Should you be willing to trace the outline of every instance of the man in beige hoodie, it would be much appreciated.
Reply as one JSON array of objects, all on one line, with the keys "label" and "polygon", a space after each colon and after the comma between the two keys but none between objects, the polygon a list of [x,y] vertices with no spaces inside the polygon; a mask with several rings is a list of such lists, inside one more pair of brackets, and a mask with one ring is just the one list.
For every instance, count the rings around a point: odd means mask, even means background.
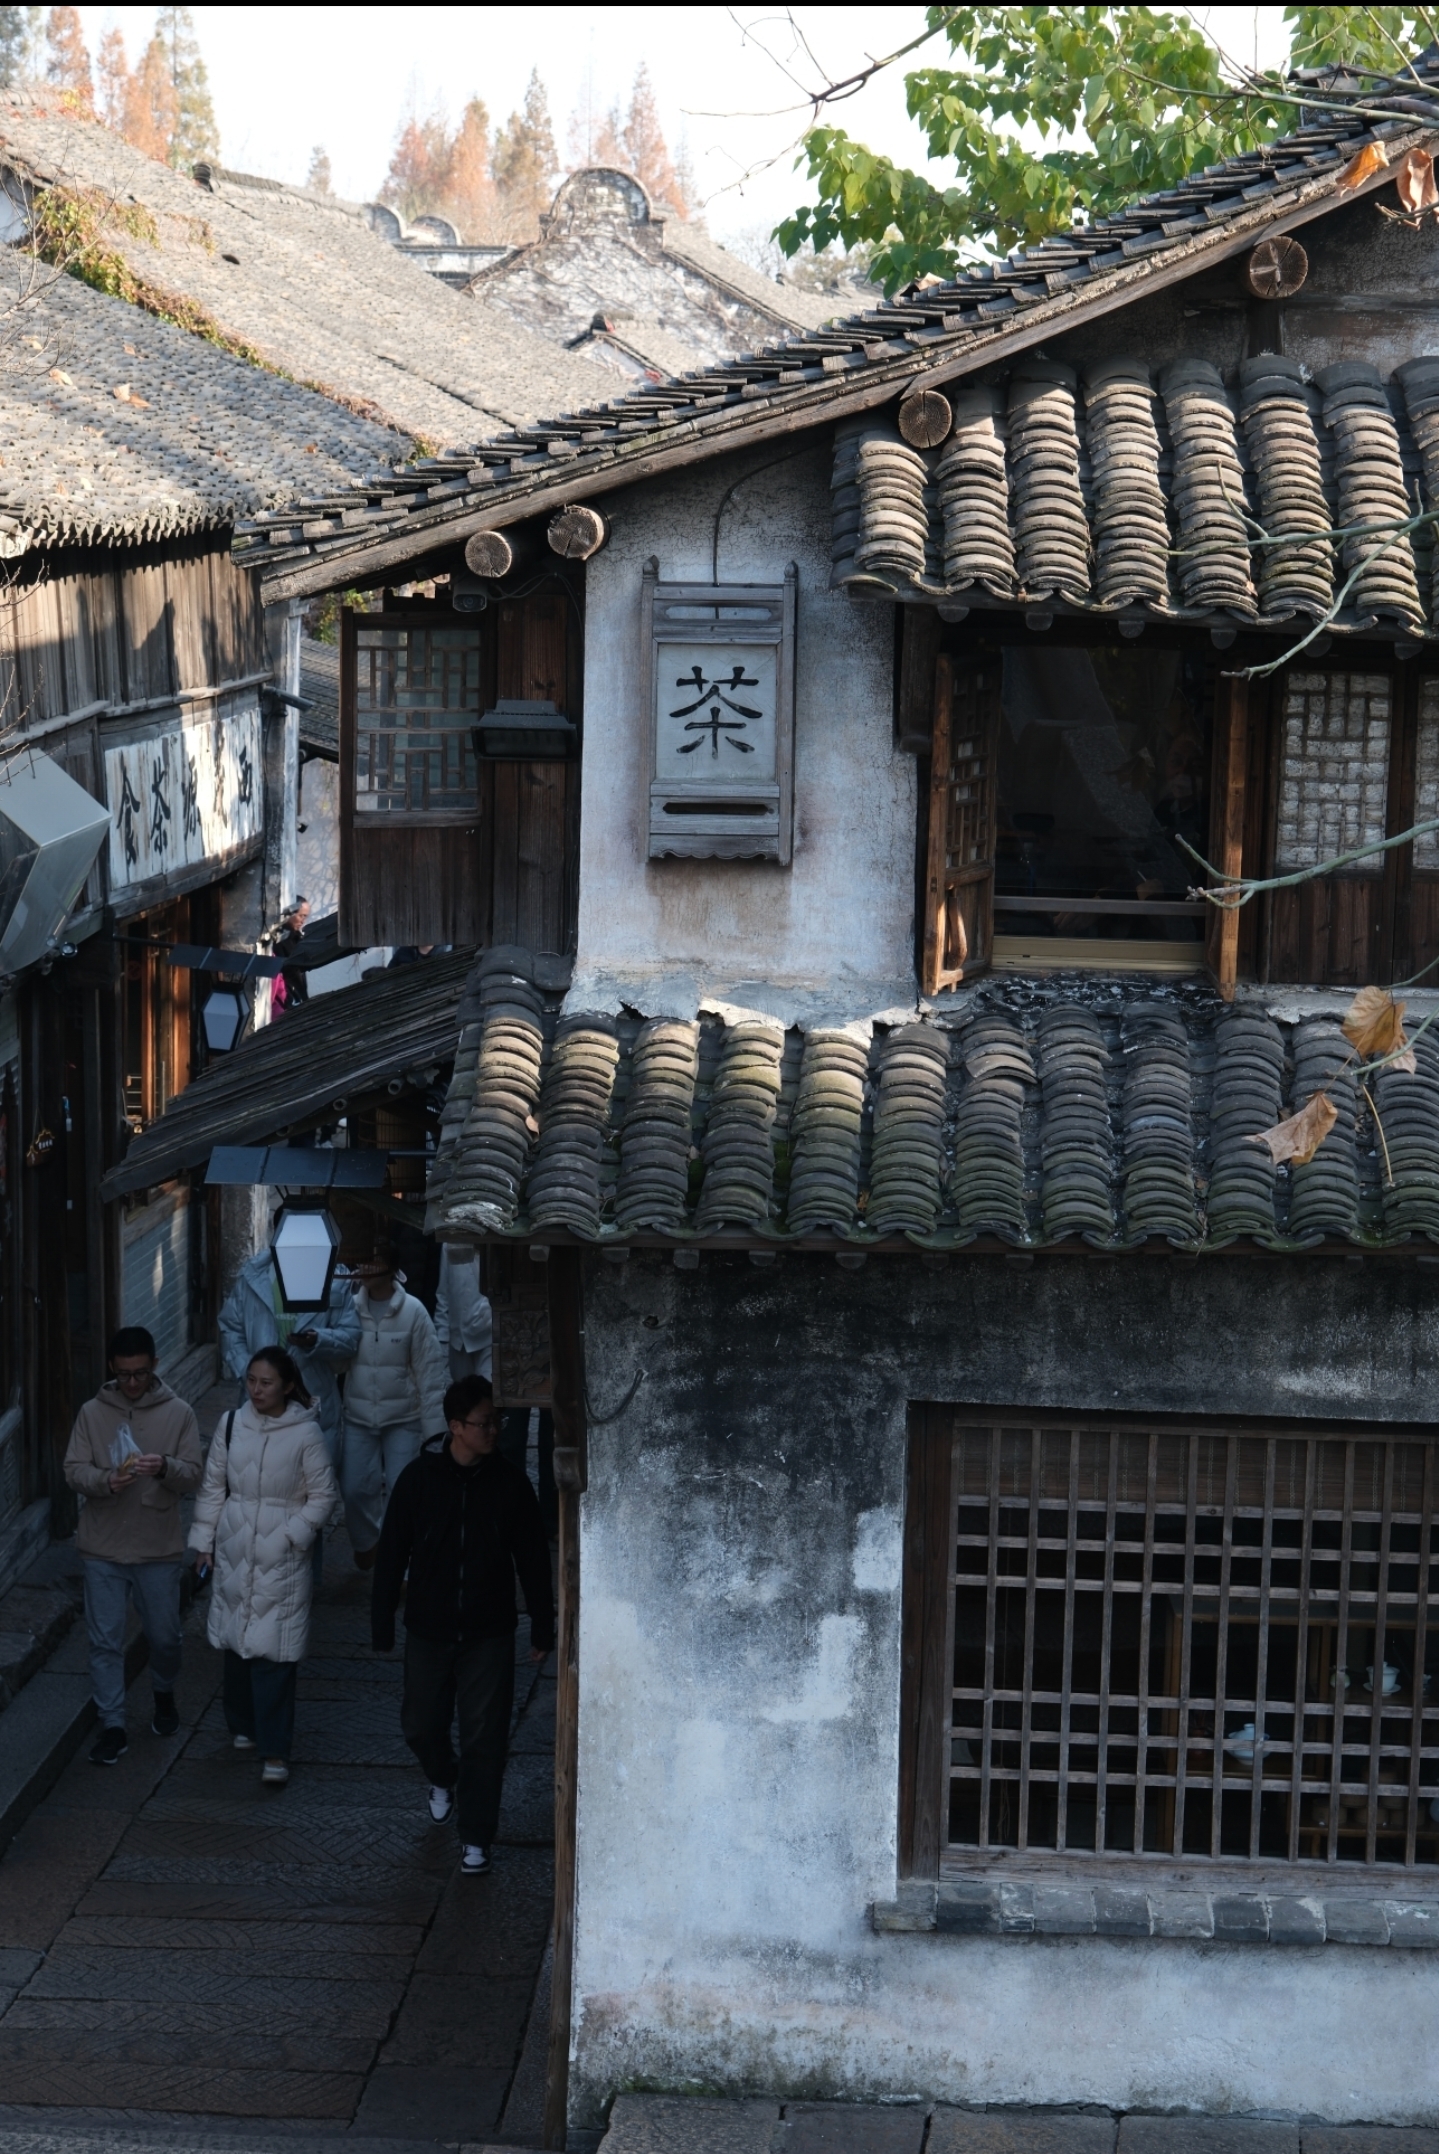
[{"label": "man in beige hoodie", "polygon": [[157,1377],[155,1340],[140,1326],[117,1331],[109,1347],[110,1380],[80,1409],[64,1459],[65,1480],[83,1498],[75,1545],[84,1559],[84,1588],[92,1683],[102,1733],[90,1754],[93,1764],[112,1765],[126,1752],[124,1644],[128,1600],[132,1597],[149,1644],[154,1697],[153,1733],[172,1736],[180,1726],[173,1693],[180,1666],[180,1581],[186,1549],[179,1501],[197,1490],[204,1466],[196,1415]]}]

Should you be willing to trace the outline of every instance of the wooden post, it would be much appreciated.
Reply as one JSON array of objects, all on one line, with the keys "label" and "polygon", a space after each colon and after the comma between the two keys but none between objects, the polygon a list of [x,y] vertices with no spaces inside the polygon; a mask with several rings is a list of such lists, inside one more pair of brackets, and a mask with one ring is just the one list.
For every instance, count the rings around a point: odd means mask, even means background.
[{"label": "wooden post", "polygon": [[[1219,804],[1221,840],[1216,864],[1226,880],[1236,880],[1242,875],[1248,745],[1248,682],[1233,677],[1221,683],[1221,710],[1226,733],[1222,769],[1223,798]],[[1240,915],[1237,908],[1220,912],[1215,968],[1217,983],[1222,1000],[1233,1001],[1237,979]]]},{"label": "wooden post", "polygon": [[548,1267],[554,1460],[559,1522],[558,1681],[555,1760],[555,1864],[554,1943],[543,2140],[545,2148],[563,2149],[566,2140],[575,1922],[580,1554],[580,1499],[588,1479],[583,1352],[581,1252],[575,1248],[552,1248]]}]

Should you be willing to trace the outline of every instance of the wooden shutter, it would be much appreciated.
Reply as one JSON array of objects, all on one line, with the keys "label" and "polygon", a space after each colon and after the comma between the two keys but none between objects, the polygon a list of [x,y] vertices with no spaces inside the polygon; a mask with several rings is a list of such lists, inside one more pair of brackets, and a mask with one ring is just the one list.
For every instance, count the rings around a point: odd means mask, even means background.
[{"label": "wooden shutter", "polygon": [[998,729],[1000,710],[1000,661],[996,658],[972,664],[941,653],[936,660],[933,716],[921,988],[929,995],[951,987],[987,968],[992,956]]}]

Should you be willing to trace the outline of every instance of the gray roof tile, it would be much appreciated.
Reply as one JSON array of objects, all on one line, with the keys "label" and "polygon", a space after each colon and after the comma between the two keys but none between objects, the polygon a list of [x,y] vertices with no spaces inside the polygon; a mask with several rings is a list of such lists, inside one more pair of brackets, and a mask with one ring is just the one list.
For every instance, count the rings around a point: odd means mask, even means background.
[{"label": "gray roof tile", "polygon": [[[1439,51],[1414,63],[1435,96],[1395,96],[1387,102],[1413,118],[1372,121],[1364,101],[1335,92],[1338,106],[1265,151],[1249,153],[1131,205],[1127,212],[1016,251],[1005,263],[981,265],[955,280],[766,347],[548,423],[546,434],[572,446],[515,465],[512,437],[498,436],[447,468],[466,471],[468,492],[439,507],[423,498],[418,482],[393,488],[367,542],[401,540],[418,555],[483,524],[512,521],[544,502],[623,485],[641,458],[646,470],[730,448],[755,429],[814,423],[882,403],[943,361],[953,375],[982,366],[1022,320],[1025,343],[1036,343],[1162,273],[1187,274],[1226,249],[1261,236],[1279,218],[1329,207],[1338,176],[1367,142],[1382,138],[1393,157],[1439,130]],[[263,569],[273,594],[324,585],[358,569],[355,543],[340,536],[298,541],[259,518],[238,540],[241,556]],[[683,421],[658,438],[664,419]]]},{"label": "gray roof tile", "polygon": [[[212,344],[68,277],[45,271],[13,318],[18,329],[0,368],[0,553],[13,556],[37,545],[137,542],[222,526],[322,486],[345,493],[384,455],[394,455],[395,435],[319,395],[227,355]],[[9,256],[9,273],[26,276],[24,257]]]},{"label": "gray roof tile", "polygon": [[[1337,1241],[1365,1250],[1439,1240],[1439,1047],[1428,1034],[1416,1041],[1417,1074],[1386,1071],[1376,1081],[1394,1179],[1386,1186],[1372,1111],[1350,1072],[1336,1079],[1346,1048],[1336,1015],[1277,1016],[1252,1005],[1226,1006],[1206,983],[1163,985],[1097,977],[989,981],[944,1017],[787,1030],[776,1020],[703,1009],[694,1020],[565,1011],[562,963],[508,947],[480,959],[459,1008],[460,1036],[429,1192],[427,1227],[447,1237],[569,1238],[608,1247],[658,1236],[682,1245],[965,1248],[969,1246],[1218,1249],[1243,1244],[1294,1252]],[[1339,1119],[1310,1164],[1280,1173],[1256,1136],[1328,1084]]]},{"label": "gray roof tile", "polygon": [[109,218],[105,238],[140,277],[200,304],[229,334],[250,342],[294,378],[351,403],[381,422],[442,447],[467,442],[545,409],[600,398],[610,378],[580,353],[570,354],[498,314],[477,316],[472,301],[423,271],[371,230],[359,206],[213,169],[210,187],[143,155],[105,128],[58,114],[40,93],[0,91],[0,161],[39,181],[95,191],[103,200],[137,205],[155,221],[158,244],[128,231],[122,214]]},{"label": "gray roof tile", "polygon": [[1228,383],[1207,361],[1183,358],[1162,371],[1157,386],[1140,357],[1112,355],[1082,381],[1067,367],[1042,363],[1035,380],[1022,359],[1005,378],[955,396],[953,433],[934,452],[917,452],[889,425],[856,420],[838,427],[832,478],[832,580],[841,587],[909,592],[973,606],[1043,606],[1063,613],[1143,614],[1156,619],[1270,623],[1326,617],[1346,574],[1362,569],[1332,625],[1342,632],[1385,624],[1413,637],[1437,634],[1427,537],[1398,535],[1377,552],[1373,538],[1330,539],[1331,530],[1404,523],[1414,515],[1421,478],[1425,509],[1439,510],[1439,362],[1416,358],[1385,384],[1372,366],[1347,364],[1343,383],[1308,385],[1293,362],[1271,355],[1244,362]]}]

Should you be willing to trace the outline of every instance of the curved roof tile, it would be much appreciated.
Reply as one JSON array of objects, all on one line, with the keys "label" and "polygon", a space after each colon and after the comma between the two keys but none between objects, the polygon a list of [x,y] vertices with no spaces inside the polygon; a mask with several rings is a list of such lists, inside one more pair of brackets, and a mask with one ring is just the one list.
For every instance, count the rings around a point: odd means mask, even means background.
[{"label": "curved roof tile", "polygon": [[[1416,1074],[1387,1071],[1376,1080],[1383,1141],[1335,1017],[1279,1018],[1259,1008],[1226,1006],[1206,984],[1143,985],[1132,979],[991,980],[947,1018],[786,1031],[767,1018],[702,1011],[697,1021],[562,1012],[564,964],[511,948],[482,957],[461,1004],[463,1027],[428,1193],[427,1228],[440,1236],[750,1248],[1052,1248],[1305,1251],[1336,1242],[1376,1251],[1410,1241],[1439,1242],[1439,1043],[1419,1037]],[[1257,1136],[1325,1088],[1339,1110],[1336,1124],[1308,1166],[1278,1169]]]}]

